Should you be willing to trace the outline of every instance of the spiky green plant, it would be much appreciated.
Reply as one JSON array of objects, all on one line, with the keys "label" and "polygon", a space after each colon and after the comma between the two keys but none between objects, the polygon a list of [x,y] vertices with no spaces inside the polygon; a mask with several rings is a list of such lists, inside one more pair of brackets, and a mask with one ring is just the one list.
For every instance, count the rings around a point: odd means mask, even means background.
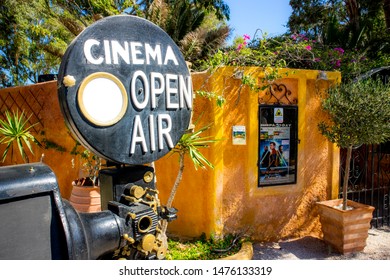
[{"label": "spiky green plant", "polygon": [[[185,165],[184,164],[184,158],[187,153],[194,164],[195,169],[209,167],[214,168],[213,164],[201,153],[200,148],[208,148],[210,144],[220,140],[214,138],[213,136],[201,136],[201,134],[208,130],[213,124],[209,124],[196,131],[189,130],[188,132],[183,135],[176,146],[171,152],[179,154],[179,170],[166,205],[168,208],[172,207],[172,203],[183,175]],[[164,220],[162,227],[162,232],[164,236],[166,231],[167,226],[167,222]]]},{"label": "spiky green plant", "polygon": [[5,144],[7,145],[2,156],[2,162],[4,162],[9,152],[11,153],[11,160],[13,157],[13,150],[15,145],[17,146],[20,154],[24,162],[29,162],[28,156],[25,150],[26,146],[30,152],[34,155],[31,143],[35,143],[36,145],[40,146],[39,142],[30,132],[31,128],[37,124],[37,123],[28,126],[28,122],[31,116],[26,118],[23,111],[20,115],[18,111],[11,113],[9,111],[5,111],[5,120],[0,119],[0,144]]},{"label": "spiky green plant", "polygon": [[181,180],[184,169],[184,158],[187,153],[194,165],[195,169],[208,167],[213,168],[213,164],[201,153],[200,148],[208,148],[211,143],[218,141],[211,136],[201,136],[201,134],[210,128],[212,124],[209,124],[194,132],[190,131],[183,135],[174,149],[173,148],[171,152],[179,154],[179,172],[177,176],[169,198],[167,204],[168,207],[171,207],[176,191]]}]

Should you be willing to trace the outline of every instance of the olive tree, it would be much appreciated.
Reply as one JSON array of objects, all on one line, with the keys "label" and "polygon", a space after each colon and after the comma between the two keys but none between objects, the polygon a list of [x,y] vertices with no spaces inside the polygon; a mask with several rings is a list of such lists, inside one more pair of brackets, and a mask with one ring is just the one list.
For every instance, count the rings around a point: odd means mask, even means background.
[{"label": "olive tree", "polygon": [[369,78],[365,80],[353,81],[335,86],[329,89],[327,97],[323,100],[322,107],[324,111],[328,113],[328,119],[319,123],[319,130],[327,139],[339,147],[347,149],[347,154],[344,178],[343,179],[343,210],[347,210],[347,191],[351,158],[352,151],[353,147],[363,144],[380,144],[390,139],[390,86],[385,84],[380,80]]}]

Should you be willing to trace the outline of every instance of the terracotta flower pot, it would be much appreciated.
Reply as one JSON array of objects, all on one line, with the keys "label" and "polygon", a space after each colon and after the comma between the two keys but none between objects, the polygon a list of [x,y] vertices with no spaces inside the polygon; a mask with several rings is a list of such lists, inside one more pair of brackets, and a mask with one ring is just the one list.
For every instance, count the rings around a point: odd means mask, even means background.
[{"label": "terracotta flower pot", "polygon": [[335,206],[342,204],[342,199],[338,199],[320,202],[317,202],[318,210],[323,234],[323,238],[325,242],[331,245],[339,252],[343,254],[362,251],[365,247],[373,211],[374,207],[348,200],[347,205],[352,207],[354,209],[348,210],[343,210]]},{"label": "terracotta flower pot", "polygon": [[101,201],[100,188],[97,186],[85,186],[78,184],[79,180],[77,180],[72,182],[72,191],[69,200],[71,204],[77,211],[82,212],[97,212],[101,211]]}]

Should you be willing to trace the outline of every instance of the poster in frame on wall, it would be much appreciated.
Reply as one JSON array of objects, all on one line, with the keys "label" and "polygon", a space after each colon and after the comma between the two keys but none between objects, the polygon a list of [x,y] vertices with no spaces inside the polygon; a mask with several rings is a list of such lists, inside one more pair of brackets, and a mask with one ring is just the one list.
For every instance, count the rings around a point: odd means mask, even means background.
[{"label": "poster in frame on wall", "polygon": [[259,105],[259,150],[258,154],[259,158],[258,165],[258,187],[295,184],[297,180],[297,155],[298,137],[297,133],[298,111],[298,107],[291,105]]}]

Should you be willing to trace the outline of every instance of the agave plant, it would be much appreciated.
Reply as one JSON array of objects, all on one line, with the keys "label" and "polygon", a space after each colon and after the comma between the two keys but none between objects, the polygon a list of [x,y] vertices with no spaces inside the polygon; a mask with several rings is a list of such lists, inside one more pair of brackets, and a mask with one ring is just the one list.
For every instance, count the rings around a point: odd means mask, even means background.
[{"label": "agave plant", "polygon": [[28,126],[28,122],[31,116],[26,118],[23,111],[20,115],[18,111],[11,113],[9,111],[5,111],[5,120],[0,119],[0,144],[5,144],[7,145],[2,156],[2,162],[4,162],[10,150],[11,155],[11,159],[13,156],[13,151],[15,143],[24,162],[29,162],[28,156],[25,150],[25,145],[31,153],[34,154],[32,147],[31,142],[41,146],[38,140],[30,133],[30,129],[38,123],[36,123]]}]

